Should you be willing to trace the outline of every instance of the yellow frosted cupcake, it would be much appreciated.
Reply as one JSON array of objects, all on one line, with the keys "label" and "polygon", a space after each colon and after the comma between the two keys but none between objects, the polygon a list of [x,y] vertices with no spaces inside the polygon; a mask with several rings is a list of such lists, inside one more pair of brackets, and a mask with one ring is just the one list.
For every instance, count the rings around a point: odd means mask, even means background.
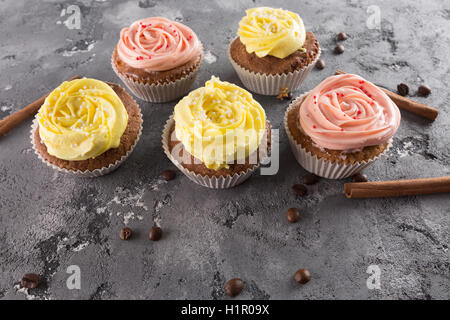
[{"label": "yellow frosted cupcake", "polygon": [[247,9],[246,14],[239,23],[238,37],[229,45],[229,58],[245,87],[254,92],[266,95],[277,95],[282,90],[293,91],[297,89],[307,77],[320,55],[320,48],[318,40],[312,32],[307,32],[299,15],[291,11],[266,7]]},{"label": "yellow frosted cupcake", "polygon": [[41,160],[53,168],[61,171],[89,177],[102,175],[110,172],[118,167],[129,155],[139,139],[142,128],[142,118],[139,107],[129,94],[119,85],[104,82],[94,79],[83,78],[63,83],[49,94],[39,111],[32,125],[31,138],[34,150]]},{"label": "yellow frosted cupcake", "polygon": [[265,111],[249,92],[231,83],[221,81],[213,76],[204,86],[193,91],[175,106],[174,114],[166,124],[163,134],[163,147],[170,160],[184,173],[192,180],[202,185],[213,188],[228,188],[241,183],[248,178],[259,165],[262,158],[267,155],[270,145],[270,125],[266,118]]}]

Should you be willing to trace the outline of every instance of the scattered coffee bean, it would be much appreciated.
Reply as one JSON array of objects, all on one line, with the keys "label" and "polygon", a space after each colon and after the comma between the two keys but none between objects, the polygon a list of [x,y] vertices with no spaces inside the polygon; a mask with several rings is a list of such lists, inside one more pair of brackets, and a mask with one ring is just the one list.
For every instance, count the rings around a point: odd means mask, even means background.
[{"label": "scattered coffee bean", "polygon": [[300,213],[298,209],[296,208],[289,208],[286,215],[287,219],[290,223],[294,223],[298,221],[300,218]]},{"label": "scattered coffee bean", "polygon": [[21,280],[21,286],[28,289],[33,289],[37,287],[39,285],[40,281],[40,276],[36,274],[32,273],[28,273],[23,276]]},{"label": "scattered coffee bean", "polygon": [[120,237],[122,240],[126,240],[130,239],[130,238],[132,234],[132,230],[130,228],[126,227],[122,228],[124,229],[121,229],[120,233]]},{"label": "scattered coffee bean", "polygon": [[400,83],[397,87],[398,94],[402,96],[407,96],[409,92],[409,86],[404,83]]},{"label": "scattered coffee bean", "polygon": [[324,61],[321,59],[319,59],[316,63],[315,67],[320,70],[323,70],[324,69],[326,65]]},{"label": "scattered coffee bean", "polygon": [[310,272],[306,269],[300,269],[295,273],[294,277],[295,281],[301,284],[305,284],[310,281],[311,277],[311,276]]},{"label": "scattered coffee bean", "polygon": [[347,40],[348,37],[346,33],[342,32],[337,35],[337,39],[340,41],[344,41]]},{"label": "scattered coffee bean", "polygon": [[292,186],[292,190],[295,195],[298,196],[303,196],[307,194],[307,188],[302,184],[296,184]]},{"label": "scattered coffee bean", "polygon": [[424,85],[420,85],[418,89],[418,93],[423,96],[427,96],[431,93],[431,89],[428,86]]},{"label": "scattered coffee bean", "polygon": [[242,289],[243,291],[244,284],[242,280],[238,278],[233,278],[226,283],[225,288],[225,292],[228,296],[233,297],[241,293]]},{"label": "scattered coffee bean", "polygon": [[315,184],[319,181],[319,177],[311,173],[307,174],[302,177],[302,182],[306,185],[311,185]]},{"label": "scattered coffee bean", "polygon": [[339,45],[336,46],[334,50],[335,55],[336,54],[340,54],[344,53],[345,49],[344,46],[339,44]]},{"label": "scattered coffee bean", "polygon": [[162,235],[162,229],[160,227],[154,226],[150,231],[149,235],[149,239],[153,241],[157,241],[161,239]]},{"label": "scattered coffee bean", "polygon": [[161,175],[162,175],[162,178],[167,181],[174,179],[176,175],[175,171],[171,170],[164,170]]},{"label": "scattered coffee bean", "polygon": [[353,183],[354,182],[368,182],[368,178],[365,174],[361,173],[358,173],[352,176]]}]

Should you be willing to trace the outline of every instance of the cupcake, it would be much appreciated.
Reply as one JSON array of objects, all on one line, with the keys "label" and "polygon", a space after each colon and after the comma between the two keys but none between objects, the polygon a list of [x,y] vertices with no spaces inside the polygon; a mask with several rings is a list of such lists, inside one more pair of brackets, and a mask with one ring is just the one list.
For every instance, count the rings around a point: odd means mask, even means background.
[{"label": "cupcake", "polygon": [[391,145],[392,138],[399,126],[401,116],[398,108],[390,98],[375,85],[359,76],[351,74],[346,74],[328,77],[310,92],[304,94],[293,101],[286,111],[284,121],[285,129],[291,144],[292,150],[297,160],[307,171],[326,178],[335,179],[345,178],[354,174],[366,167],[388,151]]},{"label": "cupcake", "polygon": [[56,170],[85,177],[91,177],[103,175],[116,169],[131,153],[140,137],[142,128],[142,118],[140,109],[131,96],[119,85],[108,83],[93,79],[84,78],[63,83],[49,94],[33,122],[31,133],[31,141],[35,152],[42,161]]},{"label": "cupcake", "polygon": [[229,45],[229,58],[239,77],[246,88],[259,94],[268,95],[277,95],[283,90],[291,92],[297,89],[304,81],[320,56],[320,49],[318,40],[312,32],[306,32],[302,20],[298,14],[285,10],[266,7],[260,7],[246,10],[246,16],[242,18],[239,24],[238,37]]},{"label": "cupcake", "polygon": [[258,168],[260,163],[267,155],[270,148],[270,125],[266,118],[265,111],[249,92],[231,83],[221,81],[213,76],[204,86],[191,92],[178,103],[175,107],[173,116],[167,121],[162,137],[163,148],[169,158],[188,178],[201,185],[212,188],[229,188],[244,182]]},{"label": "cupcake", "polygon": [[120,39],[113,53],[111,63],[115,72],[132,92],[141,99],[150,102],[167,102],[183,96],[191,87],[199,70],[203,55],[202,45],[197,36],[190,28],[180,23],[159,17],[152,17],[134,22],[131,26],[121,30]]}]

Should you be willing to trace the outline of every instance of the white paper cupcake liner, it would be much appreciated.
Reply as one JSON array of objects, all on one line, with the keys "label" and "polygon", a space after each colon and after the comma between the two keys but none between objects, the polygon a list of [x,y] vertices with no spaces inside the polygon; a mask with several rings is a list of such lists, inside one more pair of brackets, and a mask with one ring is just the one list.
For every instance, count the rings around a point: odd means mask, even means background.
[{"label": "white paper cupcake liner", "polygon": [[173,114],[168,120],[167,120],[163,130],[162,137],[162,144],[164,151],[167,156],[178,169],[182,172],[192,181],[202,186],[214,189],[224,189],[231,188],[238,185],[242,183],[250,177],[259,167],[261,162],[264,162],[264,160],[260,161],[251,168],[246,171],[239,174],[225,176],[215,177],[203,176],[187,169],[170,153],[169,147],[170,131],[174,124]]},{"label": "white paper cupcake liner", "polygon": [[105,167],[98,169],[92,171],[88,170],[83,171],[79,170],[72,170],[64,168],[59,167],[45,160],[37,149],[35,143],[35,138],[34,136],[35,132],[38,128],[38,119],[35,117],[33,120],[31,127],[30,136],[32,147],[35,153],[41,161],[51,168],[63,173],[66,173],[85,178],[90,178],[97,177],[108,174],[118,168],[130,155],[134,149],[141,136],[142,132],[143,117],[140,111],[141,122],[138,134],[136,138],[134,143],[128,151],[119,159]]},{"label": "white paper cupcake liner", "polygon": [[376,156],[366,161],[345,164],[344,162],[332,162],[324,158],[320,158],[308,151],[295,141],[288,126],[288,113],[295,107],[298,102],[299,104],[309,92],[306,92],[291,102],[285,113],[284,120],[284,127],[290,143],[291,149],[297,161],[305,170],[318,176],[330,179],[341,179],[349,177],[359,172],[377,160],[382,156],[385,155],[392,146],[392,139],[389,140],[387,146],[383,152]]},{"label": "white paper cupcake liner", "polygon": [[299,88],[314,67],[321,54],[321,50],[319,47],[319,52],[315,59],[308,65],[301,69],[288,73],[276,75],[267,75],[250,71],[242,67],[232,59],[230,50],[231,45],[228,48],[228,56],[230,61],[244,86],[249,90],[258,94],[275,96],[279,94],[282,88],[287,88],[288,92],[292,92]]},{"label": "white paper cupcake liner", "polygon": [[162,84],[144,84],[119,73],[116,67],[112,55],[111,60],[111,66],[115,73],[135,96],[145,101],[155,103],[162,103],[172,101],[185,95],[190,89],[194,83],[201,66],[203,59],[203,48],[202,50],[202,57],[198,66],[186,76],[175,81]]}]

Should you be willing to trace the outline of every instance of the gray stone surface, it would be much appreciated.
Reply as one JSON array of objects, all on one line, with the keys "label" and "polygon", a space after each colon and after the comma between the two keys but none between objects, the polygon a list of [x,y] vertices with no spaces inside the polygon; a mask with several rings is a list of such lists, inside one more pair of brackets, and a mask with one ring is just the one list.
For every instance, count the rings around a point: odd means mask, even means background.
[{"label": "gray stone surface", "polygon": [[[224,299],[223,286],[228,279],[240,276],[247,284],[239,299],[313,299],[317,298],[368,299],[449,298],[450,261],[448,248],[450,215],[449,194],[394,199],[348,200],[342,195],[343,181],[323,181],[310,188],[307,197],[295,199],[289,189],[306,172],[294,161],[283,129],[280,133],[280,171],[274,176],[257,176],[233,190],[215,191],[197,186],[181,175],[169,183],[159,180],[160,171],[174,167],[162,152],[160,140],[161,130],[175,103],[157,105],[140,101],[144,116],[143,135],[131,157],[115,173],[95,179],[81,179],[57,173],[41,163],[31,149],[29,138],[30,119],[0,140],[0,298],[7,299],[186,299]],[[402,122],[389,155],[365,171],[371,180],[429,177],[450,174],[450,103],[448,54],[450,50],[450,5],[441,1],[319,1],[148,1],[3,1],[0,6],[0,118],[23,107],[74,74],[119,82],[110,67],[110,57],[121,28],[138,18],[160,15],[186,23],[197,32],[206,49],[206,58],[194,87],[199,87],[214,74],[234,83],[241,84],[226,57],[226,49],[246,8],[263,4],[286,8],[300,13],[307,28],[318,36],[327,66],[323,71],[314,70],[297,94],[310,89],[338,68],[359,74],[393,90],[399,82],[408,82],[417,100],[439,108],[442,113],[434,124],[402,110]],[[287,101],[255,95],[256,99],[263,105],[274,128],[280,128]],[[82,16],[80,30],[68,30],[60,13],[71,4],[80,5]],[[40,273],[46,282],[39,288],[26,292],[17,286],[25,272]],[[381,290],[368,290],[366,269],[374,263],[381,268]],[[81,290],[68,290],[66,268],[77,264],[81,269]],[[378,5],[381,13],[381,30],[371,30],[366,25],[369,5]],[[343,30],[349,34],[344,55],[334,56],[335,35]],[[313,276],[309,284],[300,287],[293,280],[293,274],[300,267],[309,269]],[[154,222],[162,226],[165,235],[160,242],[150,242],[146,235]],[[286,209],[293,206],[300,208],[302,220],[290,225],[285,218]],[[127,242],[119,240],[119,231],[126,221],[134,231],[133,239]],[[428,98],[416,97],[415,90],[423,82],[434,90]]]}]

